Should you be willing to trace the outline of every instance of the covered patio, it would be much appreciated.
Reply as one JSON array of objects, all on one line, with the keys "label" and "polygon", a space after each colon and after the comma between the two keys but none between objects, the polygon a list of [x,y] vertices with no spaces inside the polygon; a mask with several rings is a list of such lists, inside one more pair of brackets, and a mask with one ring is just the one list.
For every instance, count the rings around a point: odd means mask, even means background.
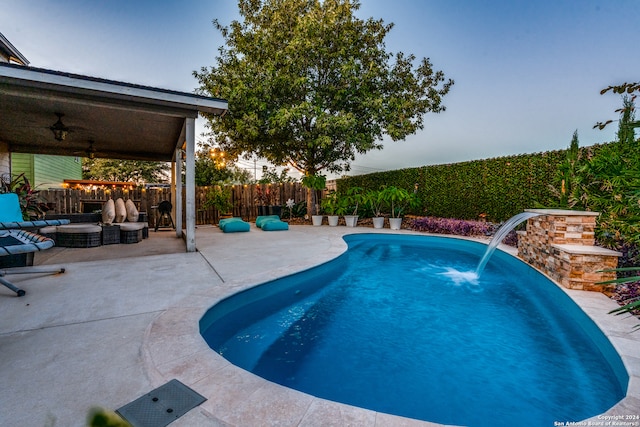
[{"label": "covered patio", "polygon": [[[8,147],[9,152],[120,159],[172,162],[171,189],[177,236],[185,238],[187,252],[195,252],[195,121],[200,113],[224,115],[229,107],[226,101],[192,94],[12,64],[0,63],[0,141]],[[183,203],[183,185],[179,185],[184,171],[185,175],[184,191],[186,192]],[[53,127],[61,131],[54,137]],[[183,212],[187,224],[182,224]]]}]

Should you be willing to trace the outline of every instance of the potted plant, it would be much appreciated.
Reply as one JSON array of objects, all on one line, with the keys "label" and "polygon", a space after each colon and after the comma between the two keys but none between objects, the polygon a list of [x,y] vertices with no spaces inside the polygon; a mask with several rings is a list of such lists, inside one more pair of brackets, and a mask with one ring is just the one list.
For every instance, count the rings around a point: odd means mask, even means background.
[{"label": "potted plant", "polygon": [[321,175],[307,175],[302,178],[302,184],[310,190],[311,197],[307,197],[309,204],[308,209],[310,209],[312,218],[312,222],[314,226],[318,226],[322,225],[323,216],[320,211],[320,207],[318,201],[319,197],[318,193],[326,187],[326,177]]},{"label": "potted plant", "polygon": [[233,204],[231,198],[232,196],[231,187],[227,186],[218,186],[218,185],[211,188],[206,195],[205,206],[207,208],[213,206],[218,211],[220,218],[232,216]]},{"label": "potted plant", "polygon": [[402,214],[407,207],[416,203],[416,196],[405,189],[392,186],[384,188],[381,192],[381,197],[390,207],[391,211],[389,221],[391,229],[398,230],[401,228],[402,218]]},{"label": "potted plant", "polygon": [[321,206],[323,211],[327,213],[328,220],[329,226],[338,226],[339,214],[338,212],[340,199],[335,191],[330,191],[321,201]]},{"label": "potted plant", "polygon": [[363,197],[363,201],[370,209],[373,215],[373,224],[374,228],[379,229],[384,228],[384,217],[382,214],[382,208],[384,204],[384,200],[382,192],[378,190],[368,190]]},{"label": "potted plant", "polygon": [[268,189],[264,190],[260,187],[256,187],[256,195],[255,199],[257,207],[257,216],[264,216],[269,215],[269,202],[270,197]]},{"label": "potted plant", "polygon": [[363,200],[363,195],[361,187],[352,187],[347,190],[344,200],[344,206],[350,208],[352,213],[344,215],[345,221],[346,226],[350,227],[354,227],[357,225],[358,215],[358,209],[359,205]]},{"label": "potted plant", "polygon": [[34,190],[24,172],[14,178],[9,182],[4,182],[0,192],[12,192],[18,195],[19,202],[24,221],[34,220],[42,218],[47,210],[47,205],[45,200],[39,194],[40,190]]}]

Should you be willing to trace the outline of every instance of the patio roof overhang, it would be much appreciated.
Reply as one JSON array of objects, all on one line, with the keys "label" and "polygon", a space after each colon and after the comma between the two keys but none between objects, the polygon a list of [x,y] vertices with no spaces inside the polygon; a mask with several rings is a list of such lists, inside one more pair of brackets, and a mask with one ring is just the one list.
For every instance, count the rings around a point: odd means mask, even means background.
[{"label": "patio roof overhang", "polygon": [[[95,157],[155,161],[173,161],[177,147],[181,148],[185,140],[185,119],[197,117],[199,112],[221,115],[228,109],[227,101],[197,95],[54,71],[4,63],[0,63],[0,141],[8,144],[10,152],[46,154],[84,157],[92,140]],[[70,130],[64,141],[55,140],[50,128],[58,119],[56,113],[63,113],[62,121]]]},{"label": "patio roof overhang", "polygon": [[[72,74],[5,63],[0,63],[0,142],[5,143],[10,152],[86,157],[91,146],[94,157],[133,160],[175,162],[172,171],[172,191],[177,236],[183,236],[182,213],[186,219],[186,252],[195,252],[195,121],[200,113],[223,115],[228,107],[227,101],[197,95]],[[55,139],[51,127],[58,119],[57,113],[65,114],[62,119],[69,132],[64,140]],[[181,179],[183,167],[183,151],[185,155],[186,194],[183,203]]]}]

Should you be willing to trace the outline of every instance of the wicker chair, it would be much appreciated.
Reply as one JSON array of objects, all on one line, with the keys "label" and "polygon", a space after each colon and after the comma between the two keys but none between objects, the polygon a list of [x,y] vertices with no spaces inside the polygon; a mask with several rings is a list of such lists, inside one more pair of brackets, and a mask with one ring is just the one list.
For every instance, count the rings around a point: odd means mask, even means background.
[{"label": "wicker chair", "polygon": [[[2,259],[2,267],[11,267],[0,271],[0,283],[14,292],[19,296],[23,296],[26,292],[4,278],[7,274],[29,274],[36,273],[55,274],[64,272],[65,268],[32,268],[33,253],[54,247],[55,242],[51,239],[27,230],[50,226],[59,225],[69,223],[65,220],[55,220],[23,221],[18,196],[14,193],[2,193],[0,197],[0,257],[7,257]],[[24,267],[13,267],[16,265],[24,265]]]}]

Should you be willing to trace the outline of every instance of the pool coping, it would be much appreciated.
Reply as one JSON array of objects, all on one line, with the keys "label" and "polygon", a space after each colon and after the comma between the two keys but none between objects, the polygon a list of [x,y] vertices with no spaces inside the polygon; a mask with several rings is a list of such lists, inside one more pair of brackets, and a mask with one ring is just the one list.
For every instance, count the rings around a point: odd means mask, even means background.
[{"label": "pool coping", "polygon": [[[345,228],[344,233],[329,236],[331,246],[314,261],[266,271],[249,278],[233,281],[188,295],[177,304],[160,313],[147,328],[141,348],[144,368],[152,384],[158,387],[175,377],[208,399],[199,407],[204,415],[231,425],[251,426],[264,425],[310,426],[319,425],[410,426],[443,426],[438,424],[378,412],[320,398],[273,383],[234,365],[213,351],[200,335],[199,321],[209,308],[228,296],[271,280],[304,270],[336,258],[348,248],[342,236],[355,232]],[[640,415],[640,332],[631,332],[639,320],[628,316],[615,316],[607,313],[618,307],[617,303],[601,293],[566,289],[545,275],[571,298],[597,325],[609,339],[620,356],[629,375],[629,382],[626,397],[604,413],[583,421],[599,422],[616,419],[610,417]],[[393,234],[412,234],[454,238],[485,242],[481,239],[403,231]],[[501,245],[499,249],[513,256],[515,249]],[[373,228],[365,232],[376,232]]]}]

